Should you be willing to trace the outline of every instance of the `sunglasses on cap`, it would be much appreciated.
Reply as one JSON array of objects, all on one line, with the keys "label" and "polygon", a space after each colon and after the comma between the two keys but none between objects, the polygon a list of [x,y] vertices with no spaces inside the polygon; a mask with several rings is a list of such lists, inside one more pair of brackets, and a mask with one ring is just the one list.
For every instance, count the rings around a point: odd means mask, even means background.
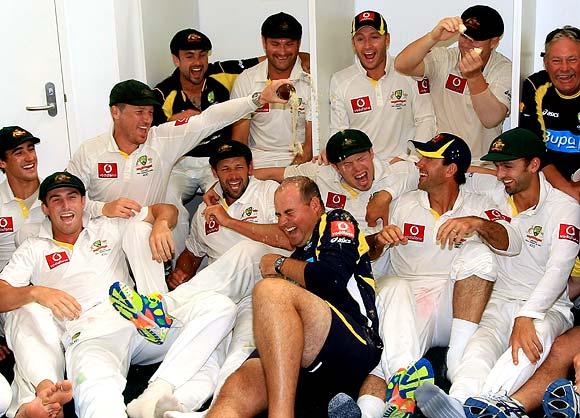
[{"label": "sunglasses on cap", "polygon": [[[561,28],[558,28],[552,31],[546,36],[545,45],[547,45],[554,40],[555,36],[562,34],[566,37],[579,41],[580,39],[580,29],[570,25],[567,25]],[[547,53],[543,52],[539,55],[542,57]]]}]

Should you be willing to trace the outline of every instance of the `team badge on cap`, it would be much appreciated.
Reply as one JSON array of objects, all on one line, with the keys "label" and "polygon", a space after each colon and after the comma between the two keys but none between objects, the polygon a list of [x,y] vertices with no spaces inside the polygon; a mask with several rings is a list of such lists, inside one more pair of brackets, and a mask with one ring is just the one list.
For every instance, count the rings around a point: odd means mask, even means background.
[{"label": "team badge on cap", "polygon": [[19,138],[25,135],[27,135],[27,132],[23,130],[19,129],[14,129],[12,133],[12,136],[15,138]]},{"label": "team badge on cap", "polygon": [[490,151],[495,151],[500,152],[504,149],[505,145],[505,144],[499,137],[496,141],[495,140],[491,146]]}]

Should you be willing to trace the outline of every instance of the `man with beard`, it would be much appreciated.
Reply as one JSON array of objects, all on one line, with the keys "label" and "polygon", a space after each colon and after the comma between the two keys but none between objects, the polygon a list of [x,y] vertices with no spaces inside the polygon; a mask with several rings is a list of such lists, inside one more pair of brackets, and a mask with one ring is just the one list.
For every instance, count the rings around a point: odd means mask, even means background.
[{"label": "man with beard", "polygon": [[[144,205],[166,201],[166,190],[172,167],[180,157],[198,144],[204,138],[264,104],[274,102],[282,104],[286,102],[275,95],[276,89],[289,80],[277,80],[259,92],[254,92],[246,97],[217,104],[198,115],[152,127],[154,106],[160,105],[156,92],[145,84],[135,80],[128,80],[116,84],[111,91],[109,103],[113,123],[110,131],[95,138],[84,142],[79,148],[68,165],[68,171],[80,177],[86,185],[88,195],[92,202],[88,205],[92,216],[118,216],[129,218]],[[189,217],[187,213],[180,213],[180,221],[175,232],[175,240],[178,252],[182,251],[187,234]],[[165,281],[158,283],[164,266],[160,263],[158,273],[151,276],[152,290],[166,290]],[[137,276],[145,278],[149,270],[140,265],[131,266]],[[149,236],[150,230],[140,231],[136,229],[132,235]]]},{"label": "man with beard", "polygon": [[[475,5],[465,10],[460,17],[448,17],[441,20],[434,29],[405,48],[395,59],[395,69],[401,73],[419,78],[427,77],[435,110],[438,132],[448,132],[465,139],[470,147],[474,160],[478,160],[487,150],[491,141],[502,131],[502,124],[509,112],[511,93],[511,62],[495,50],[499,43],[504,30],[503,20],[497,11],[485,5]],[[458,46],[453,48],[436,47],[438,43],[451,40],[458,37]]]},{"label": "man with beard", "polygon": [[[483,412],[508,414],[515,409],[521,410],[520,405],[514,405],[509,398],[494,396],[504,394],[511,395],[527,381],[548,356],[554,339],[572,326],[571,303],[566,292],[567,280],[578,252],[580,207],[574,199],[551,186],[539,169],[546,152],[544,142],[531,131],[516,127],[495,138],[483,160],[495,162],[497,180],[485,175],[474,175],[472,187],[480,193],[484,193],[494,200],[501,210],[510,214],[510,224],[519,231],[524,241],[519,255],[511,257],[497,257],[498,277],[478,328],[467,344],[461,361],[453,378],[449,396],[433,385],[425,384],[416,391],[417,403],[427,417],[460,417],[476,415]],[[492,398],[468,398],[481,394],[492,394]]]},{"label": "man with beard", "polygon": [[284,167],[290,164],[308,161],[312,158],[312,140],[310,106],[310,76],[301,69],[301,61],[298,55],[302,33],[302,25],[292,16],[281,12],[270,16],[264,22],[261,29],[262,43],[267,59],[263,62],[243,72],[236,80],[232,93],[232,98],[245,96],[256,89],[261,90],[272,81],[280,79],[291,79],[296,92],[295,105],[287,104],[266,105],[250,113],[233,125],[232,138],[248,144],[252,150],[255,167]]},{"label": "man with beard", "polygon": [[554,186],[580,201],[580,38],[580,30],[572,26],[565,26],[554,30],[547,35],[545,42],[545,51],[542,55],[545,69],[530,76],[523,82],[520,106],[520,126],[531,130],[544,139],[547,149],[547,164],[542,170],[548,180]]},{"label": "man with beard", "polygon": [[407,155],[407,139],[414,139],[425,141],[433,137],[436,131],[435,118],[427,81],[416,81],[395,71],[394,66],[394,58],[387,54],[390,43],[390,37],[385,20],[380,13],[371,10],[361,12],[353,19],[351,32],[353,48],[356,54],[355,64],[332,75],[330,86],[331,109],[330,124],[331,134],[344,129],[359,129],[365,131],[371,140],[375,154],[384,162],[391,162],[394,158]]}]

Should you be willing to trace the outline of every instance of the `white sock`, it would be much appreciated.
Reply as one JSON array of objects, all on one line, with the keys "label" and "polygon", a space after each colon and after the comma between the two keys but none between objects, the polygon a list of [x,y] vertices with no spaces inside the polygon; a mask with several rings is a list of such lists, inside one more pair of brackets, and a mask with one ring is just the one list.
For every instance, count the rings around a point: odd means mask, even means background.
[{"label": "white sock", "polygon": [[438,387],[428,382],[425,382],[415,390],[415,396],[417,405],[425,416],[429,418],[466,418],[463,408],[463,406],[460,401],[446,394]]},{"label": "white sock", "polygon": [[171,395],[173,392],[173,386],[169,383],[161,379],[157,379],[149,384],[143,393],[136,399],[130,402],[127,406],[127,415],[131,418],[154,418],[155,407],[159,399],[165,395]]},{"label": "white sock", "polygon": [[455,318],[452,321],[451,331],[449,347],[446,360],[448,369],[447,376],[453,382],[453,377],[459,365],[466,346],[470,338],[476,331],[478,327],[478,323],[476,323],[461,319]]},{"label": "white sock", "polygon": [[371,395],[365,394],[358,398],[357,404],[361,410],[362,414],[362,418],[382,418],[384,412],[386,408],[385,402],[381,399],[377,397]]}]

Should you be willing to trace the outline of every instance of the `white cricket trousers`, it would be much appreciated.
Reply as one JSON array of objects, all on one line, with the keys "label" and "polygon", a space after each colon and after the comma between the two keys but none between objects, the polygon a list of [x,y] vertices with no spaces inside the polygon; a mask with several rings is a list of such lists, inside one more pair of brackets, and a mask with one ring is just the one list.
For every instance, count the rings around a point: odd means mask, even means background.
[{"label": "white cricket trousers", "polygon": [[573,326],[573,318],[569,307],[563,306],[558,302],[548,311],[543,320],[535,319],[534,324],[538,337],[543,347],[543,352],[537,364],[532,364],[520,349],[517,366],[513,364],[509,342],[515,317],[525,302],[511,299],[493,292],[491,297],[486,307],[478,328],[467,344],[461,361],[455,373],[451,378],[453,383],[450,389],[450,395],[463,402],[469,397],[478,395],[503,391],[510,395],[519,389],[533,374],[540,366],[548,355],[554,339]]},{"label": "white cricket trousers", "polygon": [[235,305],[227,298],[221,295],[206,292],[193,296],[190,300],[168,310],[175,320],[165,343],[159,346],[148,342],[138,334],[132,323],[124,319],[106,302],[91,309],[80,319],[69,325],[67,332],[66,364],[69,377],[72,382],[77,415],[81,418],[90,417],[127,417],[122,393],[126,383],[126,375],[130,364],[152,364],[163,360],[152,380],[163,379],[177,389],[193,378],[202,368],[212,353],[232,329],[235,315]]}]

